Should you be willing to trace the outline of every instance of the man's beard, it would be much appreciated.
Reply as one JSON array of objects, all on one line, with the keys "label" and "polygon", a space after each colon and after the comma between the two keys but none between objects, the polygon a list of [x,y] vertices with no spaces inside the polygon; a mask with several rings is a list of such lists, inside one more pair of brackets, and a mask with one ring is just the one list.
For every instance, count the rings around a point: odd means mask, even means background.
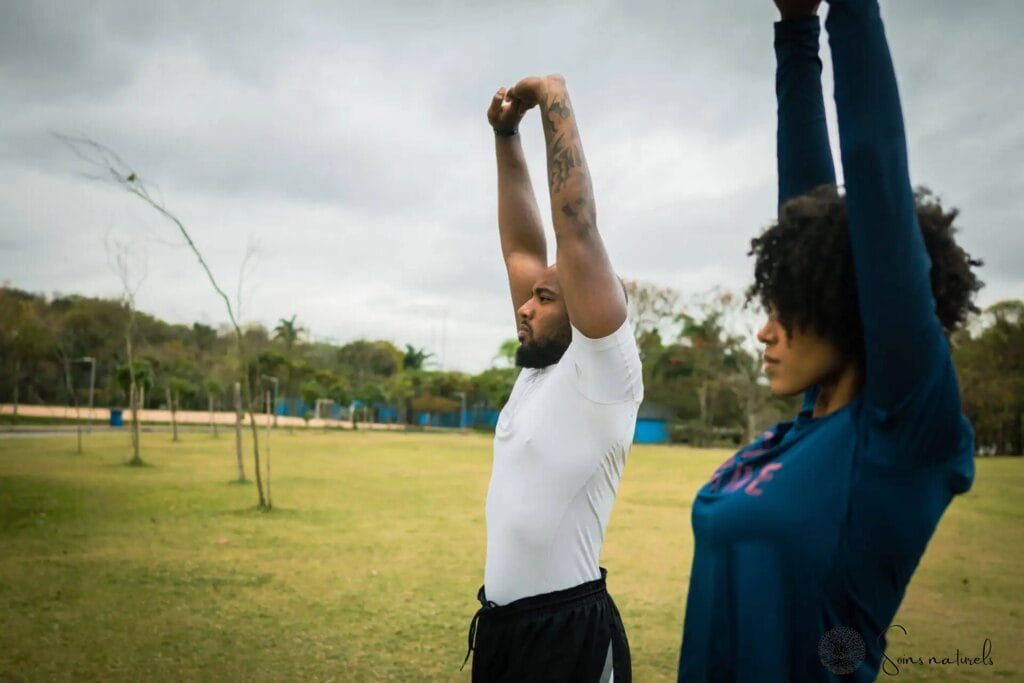
[{"label": "man's beard", "polygon": [[516,351],[516,365],[525,368],[545,368],[558,362],[564,354],[571,341],[571,332],[567,327],[565,331],[547,339],[522,343]]}]

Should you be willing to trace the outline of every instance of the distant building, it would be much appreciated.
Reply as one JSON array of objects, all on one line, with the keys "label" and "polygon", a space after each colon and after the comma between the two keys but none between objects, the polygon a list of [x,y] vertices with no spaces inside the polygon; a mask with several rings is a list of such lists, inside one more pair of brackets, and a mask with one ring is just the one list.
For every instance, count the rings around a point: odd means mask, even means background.
[{"label": "distant building", "polygon": [[633,443],[668,443],[670,439],[670,426],[675,417],[674,411],[669,407],[649,401],[644,401],[639,408],[633,439]]}]

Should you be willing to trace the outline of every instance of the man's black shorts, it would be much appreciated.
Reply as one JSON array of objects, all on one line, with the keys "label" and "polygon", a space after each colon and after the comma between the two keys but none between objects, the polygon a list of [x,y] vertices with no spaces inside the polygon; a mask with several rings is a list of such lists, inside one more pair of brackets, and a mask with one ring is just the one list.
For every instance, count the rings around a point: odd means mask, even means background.
[{"label": "man's black shorts", "polygon": [[473,651],[472,682],[529,681],[546,681],[600,683],[612,680],[616,683],[631,683],[631,661],[628,643],[619,613],[606,588],[604,568],[601,578],[572,588],[525,598],[500,606],[487,601],[483,586],[477,594],[482,606],[470,626],[469,647]]}]

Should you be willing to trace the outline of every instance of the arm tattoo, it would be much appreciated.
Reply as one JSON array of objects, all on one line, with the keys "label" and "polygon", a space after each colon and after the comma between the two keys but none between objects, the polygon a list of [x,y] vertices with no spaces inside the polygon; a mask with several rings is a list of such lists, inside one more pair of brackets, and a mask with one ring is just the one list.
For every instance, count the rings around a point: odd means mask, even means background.
[{"label": "arm tattoo", "polygon": [[548,151],[548,173],[552,192],[557,193],[561,191],[568,180],[572,169],[580,165],[581,159],[579,144],[566,146],[564,140],[565,136],[559,136],[553,140]]},{"label": "arm tattoo", "polygon": [[548,141],[548,175],[552,192],[558,193],[563,189],[570,176],[572,169],[582,166],[583,159],[581,146],[572,125],[568,126],[569,130],[563,130],[562,123],[571,122],[572,113],[567,93],[560,93],[547,102],[544,120]]},{"label": "arm tattoo", "polygon": [[564,101],[560,101],[557,99],[549,105],[549,112],[556,114],[563,120],[567,119],[572,113],[571,109],[568,105],[568,100],[567,97]]},{"label": "arm tattoo", "polygon": [[561,202],[560,209],[565,216],[577,224],[593,224],[595,217],[594,203],[590,180],[583,153],[581,142],[572,118],[573,114],[567,93],[559,93],[548,102],[543,120],[548,139],[548,172],[550,188],[553,195],[563,191],[574,169],[582,175],[582,192],[579,196],[566,198]]},{"label": "arm tattoo", "polygon": [[569,118],[572,114],[567,95],[561,101],[557,98],[547,104],[546,114],[543,118],[546,131],[553,137],[556,131],[556,116],[563,122]]},{"label": "arm tattoo", "polygon": [[564,215],[578,225],[594,225],[596,222],[595,209],[592,191],[586,190],[582,195],[562,204],[561,210]]}]

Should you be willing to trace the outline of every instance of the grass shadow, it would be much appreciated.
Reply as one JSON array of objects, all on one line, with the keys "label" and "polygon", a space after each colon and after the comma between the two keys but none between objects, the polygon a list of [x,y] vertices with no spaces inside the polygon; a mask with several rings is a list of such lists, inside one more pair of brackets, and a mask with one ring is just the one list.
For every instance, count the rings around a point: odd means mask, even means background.
[{"label": "grass shadow", "polygon": [[129,460],[122,463],[121,462],[121,466],[135,468],[152,468],[157,467],[152,464],[145,461],[139,460]]},{"label": "grass shadow", "polygon": [[219,511],[215,514],[237,516],[270,516],[282,518],[298,518],[302,514],[299,510],[291,508],[283,508],[275,505],[272,509],[261,508],[257,505],[253,505],[245,507]]}]

